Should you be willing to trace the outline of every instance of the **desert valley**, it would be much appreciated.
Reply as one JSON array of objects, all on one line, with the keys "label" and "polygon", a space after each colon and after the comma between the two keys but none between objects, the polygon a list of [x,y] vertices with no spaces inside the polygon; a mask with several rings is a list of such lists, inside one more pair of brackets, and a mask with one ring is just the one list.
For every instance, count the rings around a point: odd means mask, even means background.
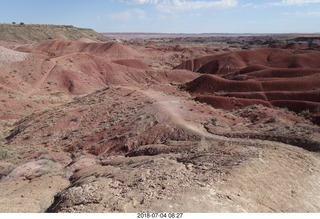
[{"label": "desert valley", "polygon": [[72,26],[0,24],[0,212],[245,212],[320,212],[320,34],[194,34],[98,33],[90,29],[77,28]]}]

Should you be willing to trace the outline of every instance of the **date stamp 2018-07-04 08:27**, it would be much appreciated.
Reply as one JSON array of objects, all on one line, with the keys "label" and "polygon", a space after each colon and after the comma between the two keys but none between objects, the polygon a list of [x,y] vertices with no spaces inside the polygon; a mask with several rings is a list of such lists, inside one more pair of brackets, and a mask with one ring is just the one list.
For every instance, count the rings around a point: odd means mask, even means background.
[{"label": "date stamp 2018-07-04 08:27", "polygon": [[169,212],[171,213],[162,212],[158,213],[146,212],[139,212],[141,213],[137,213],[137,218],[144,219],[142,218],[149,219],[147,218],[152,219],[157,219],[157,218],[161,219],[165,218],[163,219],[170,219],[181,218],[183,217],[183,213],[175,213]]}]

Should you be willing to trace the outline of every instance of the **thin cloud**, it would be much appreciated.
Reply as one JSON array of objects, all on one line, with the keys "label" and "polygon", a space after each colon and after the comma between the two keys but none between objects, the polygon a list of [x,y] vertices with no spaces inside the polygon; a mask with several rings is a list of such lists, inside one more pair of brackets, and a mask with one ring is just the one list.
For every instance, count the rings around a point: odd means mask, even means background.
[{"label": "thin cloud", "polygon": [[318,11],[311,11],[303,12],[299,11],[299,12],[290,13],[288,12],[284,13],[284,15],[289,16],[291,16],[303,18],[320,18],[320,10],[316,10]]},{"label": "thin cloud", "polygon": [[320,0],[281,0],[283,1],[279,2],[270,3],[270,5],[279,6],[299,6],[311,4],[320,4]]},{"label": "thin cloud", "polygon": [[151,5],[162,11],[169,12],[175,11],[192,10],[210,8],[222,9],[225,8],[232,8],[236,6],[237,6],[238,2],[237,0],[203,0],[199,1],[183,0],[125,0],[120,0],[120,2],[123,2],[131,4],[142,5],[144,4]]},{"label": "thin cloud", "polygon": [[307,12],[297,12],[297,16],[299,17],[312,18],[320,18],[320,11],[309,11]]},{"label": "thin cloud", "polygon": [[247,4],[243,4],[242,3],[241,8],[258,8],[265,7],[265,5],[263,4],[259,4],[249,3],[245,3]]},{"label": "thin cloud", "polygon": [[132,8],[134,9],[129,9],[122,11],[110,14],[108,16],[110,20],[128,20],[133,18],[137,18],[141,20],[142,20],[146,18],[146,14],[145,11],[137,8]]}]

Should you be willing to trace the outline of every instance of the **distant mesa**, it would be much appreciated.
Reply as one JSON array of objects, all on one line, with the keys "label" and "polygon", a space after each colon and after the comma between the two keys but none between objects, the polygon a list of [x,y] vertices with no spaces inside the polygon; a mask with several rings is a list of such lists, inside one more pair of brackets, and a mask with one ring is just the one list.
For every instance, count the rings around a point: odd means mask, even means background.
[{"label": "distant mesa", "polygon": [[25,24],[21,21],[19,26],[14,22],[11,24],[0,24],[0,40],[7,41],[25,43],[38,42],[49,39],[62,39],[77,40],[83,38],[91,39],[92,40],[101,42],[106,41],[110,41],[108,38],[98,33],[91,29],[83,28],[78,28],[71,25],[51,25],[29,24]]}]

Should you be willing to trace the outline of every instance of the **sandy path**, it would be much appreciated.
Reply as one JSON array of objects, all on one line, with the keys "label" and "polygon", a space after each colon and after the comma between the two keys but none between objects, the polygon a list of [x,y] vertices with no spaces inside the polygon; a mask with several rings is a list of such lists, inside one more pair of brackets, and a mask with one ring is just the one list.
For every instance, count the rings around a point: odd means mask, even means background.
[{"label": "sandy path", "polygon": [[284,143],[265,140],[256,139],[252,139],[234,138],[217,135],[207,132],[207,131],[202,124],[198,122],[194,122],[196,116],[200,116],[196,113],[193,113],[192,121],[186,117],[190,117],[186,111],[186,102],[185,98],[167,95],[162,92],[147,89],[143,89],[136,87],[122,87],[131,90],[140,92],[152,99],[159,106],[159,110],[166,112],[174,122],[183,127],[203,137],[203,140],[215,140],[224,142],[255,146],[264,146],[271,147],[275,145],[280,147],[285,146],[292,146]]},{"label": "sandy path", "polygon": [[118,87],[124,88],[132,91],[139,92],[153,100],[155,105],[156,103],[159,107],[159,110],[166,113],[170,118],[170,120],[187,129],[203,137],[203,139],[208,139],[221,141],[231,143],[236,143],[248,145],[259,146],[272,146],[276,144],[278,146],[292,146],[284,143],[265,140],[255,139],[250,139],[236,138],[226,137],[209,133],[200,122],[194,122],[196,116],[200,115],[196,113],[193,113],[192,118],[186,118],[191,116],[186,114],[190,113],[186,111],[187,105],[187,101],[185,97],[180,97],[169,95],[164,94],[163,92],[152,90],[147,88],[132,86],[123,86],[119,85]]},{"label": "sandy path", "polygon": [[150,90],[142,90],[141,92],[150,98],[156,101],[156,104],[158,104],[161,110],[166,111],[174,122],[191,131],[204,137],[212,138],[213,136],[205,130],[203,126],[186,120],[183,116],[182,117],[183,113],[181,109],[184,105],[183,100],[172,96],[165,95],[162,93],[156,91]]}]

